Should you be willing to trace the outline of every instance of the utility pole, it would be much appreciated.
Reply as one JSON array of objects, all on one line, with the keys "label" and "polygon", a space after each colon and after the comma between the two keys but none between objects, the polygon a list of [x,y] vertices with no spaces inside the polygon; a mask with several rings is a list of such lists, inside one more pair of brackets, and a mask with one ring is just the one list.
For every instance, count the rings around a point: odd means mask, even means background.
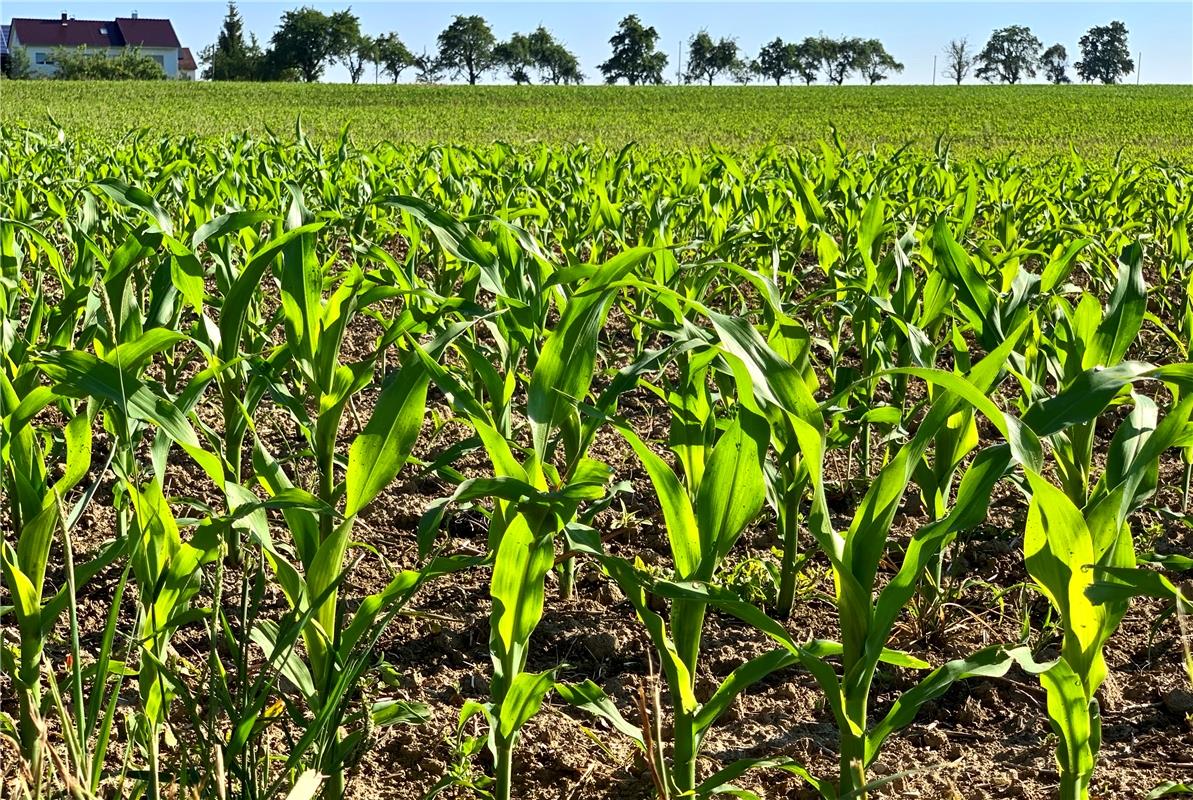
[{"label": "utility pole", "polygon": [[677,74],[677,85],[682,85],[682,49],[683,43],[681,39],[677,44]]},{"label": "utility pole", "polygon": [[1141,77],[1142,51],[1139,51],[1137,56],[1136,67],[1137,82],[1137,86],[1140,85]]},{"label": "utility pole", "polygon": [[937,70],[937,55],[933,55],[932,81],[932,85],[935,86],[936,84]]}]

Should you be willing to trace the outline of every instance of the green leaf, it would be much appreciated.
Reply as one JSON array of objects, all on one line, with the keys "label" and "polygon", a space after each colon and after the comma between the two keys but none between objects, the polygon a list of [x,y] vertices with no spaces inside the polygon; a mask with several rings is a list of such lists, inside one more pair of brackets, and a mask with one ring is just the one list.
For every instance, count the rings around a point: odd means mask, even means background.
[{"label": "green leaf", "polygon": [[767,652],[744,663],[732,671],[717,688],[709,699],[702,705],[693,722],[693,727],[697,736],[703,736],[704,732],[728,709],[739,694],[777,670],[798,662],[798,657],[785,647]]},{"label": "green leaf", "polygon": [[197,250],[201,244],[212,238],[218,238],[227,234],[246,228],[258,228],[260,224],[268,220],[277,220],[276,216],[267,211],[261,210],[241,210],[221,215],[211,219],[197,228],[192,237],[191,250]]},{"label": "green leaf", "polygon": [[668,465],[626,426],[619,426],[618,430],[630,445],[645,468],[651,480],[662,511],[677,576],[684,580],[696,577],[701,564],[703,551],[697,521],[687,494],[678,478]]},{"label": "green leaf", "polygon": [[1062,616],[1065,633],[1065,657],[1084,672],[1089,673],[1097,654],[1093,650],[1101,640],[1101,628],[1106,616],[1105,611],[1094,606],[1085,593],[1092,581],[1092,573],[1089,567],[1096,562],[1092,545],[1092,538],[1084,517],[1064,493],[1041,476],[1029,471],[1027,475],[1032,492],[1024,534],[1025,562],[1029,573]]},{"label": "green leaf", "polygon": [[557,683],[554,688],[559,697],[568,704],[599,716],[608,721],[614,729],[632,739],[641,747],[645,747],[642,730],[626,720],[606,693],[592,681],[587,679],[579,683],[571,684]]},{"label": "green leaf", "polygon": [[143,190],[129,185],[114,178],[105,178],[93,184],[120,205],[139,210],[148,215],[154,222],[158,230],[167,235],[173,235],[173,226],[169,216],[153,197]]},{"label": "green leaf", "polygon": [[557,670],[553,669],[538,673],[520,672],[514,678],[500,703],[498,733],[501,738],[508,740],[539,710],[545,696],[554,687],[554,675]]},{"label": "green leaf", "polygon": [[380,392],[370,420],[350,445],[346,481],[346,516],[353,517],[370,503],[398,474],[413,450],[424,419],[429,376],[427,369],[418,358],[409,360],[399,371],[395,379]]},{"label": "green leaf", "polygon": [[229,289],[221,307],[219,323],[222,359],[228,361],[239,357],[242,333],[252,301],[259,296],[259,283],[264,273],[281,251],[296,239],[317,232],[325,223],[321,221],[286,231],[254,251],[245,267]]},{"label": "green leaf", "polygon": [[404,195],[390,195],[374,200],[377,204],[405,211],[429,227],[441,246],[457,258],[481,265],[491,265],[495,259],[494,254],[468,227],[451,215],[425,201],[415,197]]},{"label": "green leaf", "polygon": [[765,419],[742,408],[734,421],[717,442],[709,459],[696,499],[695,510],[702,560],[698,578],[711,581],[718,562],[725,556],[749,522],[757,516],[765,501],[766,492],[762,463],[769,445],[770,431]]},{"label": "green leaf", "polygon": [[563,424],[565,414],[569,413],[573,402],[585,399],[595,372],[599,335],[615,292],[610,286],[630,272],[655,251],[652,247],[638,247],[624,251],[600,267],[594,275],[578,288],[561,311],[559,324],[548,336],[535,366],[527,392],[527,409],[535,452],[545,461],[549,438],[553,430]]},{"label": "green leaf", "polygon": [[1002,677],[1015,662],[1038,670],[1028,648],[1018,648],[1009,651],[1000,646],[993,646],[977,652],[967,658],[950,661],[932,672],[912,688],[901,694],[881,721],[872,727],[866,738],[866,765],[870,764],[878,755],[884,742],[888,736],[911,723],[922,706],[945,693],[952,684],[960,680],[976,677]]},{"label": "green leaf", "polygon": [[1147,305],[1147,286],[1143,276],[1143,250],[1140,244],[1134,243],[1124,249],[1119,259],[1118,280],[1102,320],[1085,350],[1082,360],[1082,366],[1087,369],[1098,366],[1110,366],[1119,363],[1135,340],[1142,325]]},{"label": "green leaf", "polygon": [[1093,702],[1086,696],[1082,679],[1063,657],[1039,676],[1041,684],[1047,692],[1047,711],[1051,725],[1059,740],[1056,751],[1058,765],[1062,774],[1074,776],[1080,785],[1087,787],[1093,772],[1097,753],[1094,747],[1094,720],[1091,711]]},{"label": "green leaf", "polygon": [[1023,416],[1023,422],[1041,437],[1049,436],[1070,426],[1087,422],[1099,416],[1115,396],[1125,387],[1136,380],[1149,375],[1155,368],[1150,364],[1139,362],[1123,362],[1110,367],[1093,367],[1081,373],[1060,392],[1029,408]]}]

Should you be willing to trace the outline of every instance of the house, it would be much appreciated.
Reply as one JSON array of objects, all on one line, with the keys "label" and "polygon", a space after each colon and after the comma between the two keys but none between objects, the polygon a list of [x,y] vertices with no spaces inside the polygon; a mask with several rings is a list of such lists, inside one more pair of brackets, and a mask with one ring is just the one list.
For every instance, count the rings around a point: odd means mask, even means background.
[{"label": "house", "polygon": [[180,49],[178,67],[179,73],[178,78],[185,80],[196,80],[197,64],[190,49],[185,47]]},{"label": "house", "polygon": [[125,47],[137,47],[141,53],[154,59],[171,79],[179,76],[183,50],[170,20],[139,18],[134,11],[133,16],[111,20],[78,20],[63,13],[59,19],[15,18],[11,21],[8,48],[23,47],[27,52],[34,75],[51,76],[57,71],[52,56],[57,48],[83,48],[90,53],[103,53],[110,56],[118,55]]},{"label": "house", "polygon": [[6,25],[0,25],[0,73],[8,75],[10,60],[10,52],[7,44],[9,36],[10,26]]}]

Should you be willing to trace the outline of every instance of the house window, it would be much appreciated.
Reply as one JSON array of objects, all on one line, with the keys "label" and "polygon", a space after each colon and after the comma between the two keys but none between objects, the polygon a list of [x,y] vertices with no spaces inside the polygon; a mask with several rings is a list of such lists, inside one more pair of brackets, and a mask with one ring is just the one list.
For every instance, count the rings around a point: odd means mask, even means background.
[{"label": "house window", "polygon": [[160,55],[153,55],[152,57],[155,62],[160,66],[164,67],[164,56],[159,54]]},{"label": "house window", "polygon": [[40,65],[52,65],[55,63],[48,53],[38,51],[34,56],[35,64]]}]

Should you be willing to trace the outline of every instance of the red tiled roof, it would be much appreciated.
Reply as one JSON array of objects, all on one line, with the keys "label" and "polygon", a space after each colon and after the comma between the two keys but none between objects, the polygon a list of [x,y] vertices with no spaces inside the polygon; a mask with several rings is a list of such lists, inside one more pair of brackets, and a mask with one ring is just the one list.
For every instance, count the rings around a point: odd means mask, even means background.
[{"label": "red tiled roof", "polygon": [[11,28],[13,33],[22,46],[76,47],[81,46],[104,47],[119,47],[125,43],[120,30],[115,22],[98,20],[13,18]]},{"label": "red tiled roof", "polygon": [[169,48],[177,48],[181,46],[170,21],[166,19],[126,18],[118,18],[114,21],[123,38],[125,44],[132,46]]},{"label": "red tiled roof", "polygon": [[189,48],[181,48],[178,65],[179,70],[197,70],[197,65]]}]

